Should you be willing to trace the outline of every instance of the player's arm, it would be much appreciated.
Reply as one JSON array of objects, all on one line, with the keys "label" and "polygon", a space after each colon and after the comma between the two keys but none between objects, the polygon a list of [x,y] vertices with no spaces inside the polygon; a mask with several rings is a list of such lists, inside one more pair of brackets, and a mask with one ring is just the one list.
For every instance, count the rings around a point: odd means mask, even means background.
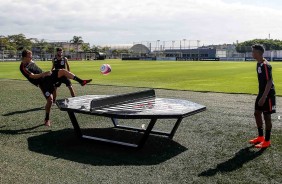
[{"label": "player's arm", "polygon": [[267,84],[264,92],[262,97],[266,99],[266,98],[269,93],[273,83],[272,79],[271,79],[267,81]]},{"label": "player's arm", "polygon": [[54,63],[54,58],[52,61],[52,66],[51,71],[55,68]]},{"label": "player's arm", "polygon": [[30,73],[29,76],[30,78],[35,79],[43,78],[47,76],[49,76],[53,73],[50,71],[46,71],[48,72],[39,73],[41,74],[36,74]]},{"label": "player's arm", "polygon": [[68,61],[68,60],[65,56],[66,66],[68,71],[70,71],[70,67]]},{"label": "player's arm", "polygon": [[259,105],[262,106],[264,105],[262,104],[264,104],[269,93],[273,84],[272,73],[272,69],[267,67],[266,65],[265,70],[265,74],[267,82],[264,92],[259,102]]}]

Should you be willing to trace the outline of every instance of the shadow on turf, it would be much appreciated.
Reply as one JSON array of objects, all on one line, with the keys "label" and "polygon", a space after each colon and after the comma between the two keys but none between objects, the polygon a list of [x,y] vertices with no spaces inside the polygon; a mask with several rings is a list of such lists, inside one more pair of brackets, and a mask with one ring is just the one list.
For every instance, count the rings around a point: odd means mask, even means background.
[{"label": "shadow on turf", "polygon": [[252,150],[250,149],[254,147],[253,146],[249,146],[249,147],[244,148],[237,152],[234,157],[222,163],[218,164],[216,168],[212,169],[209,169],[199,174],[198,176],[213,176],[217,174],[218,173],[231,172],[236,170],[240,168],[245,164],[261,155],[265,150],[266,149],[261,149],[257,151]]},{"label": "shadow on turf", "polygon": [[7,113],[2,115],[3,116],[9,116],[18,114],[22,114],[30,112],[40,111],[41,110],[45,110],[44,107],[37,107],[39,108],[34,108],[25,110],[21,110]]},{"label": "shadow on turf", "polygon": [[[9,135],[23,134],[36,133],[41,132],[45,133],[43,132],[48,132],[51,130],[35,131],[34,130],[40,127],[44,126],[44,124],[40,124],[42,125],[37,125],[33,127],[21,129],[13,130],[0,130],[0,134],[11,134]],[[1,128],[6,127],[4,126],[2,127],[0,127]]]},{"label": "shadow on turf", "polygon": [[[113,166],[122,165],[155,165],[168,160],[178,155],[187,150],[188,149],[174,141],[164,137],[156,136],[151,135],[145,145],[141,150],[135,150],[125,147],[92,141],[84,141],[80,140],[76,137],[73,129],[62,129],[64,130],[54,131],[41,135],[28,138],[28,142],[29,150],[32,151],[57,158],[68,160],[84,164]],[[134,142],[140,138],[140,135],[132,132],[118,130],[111,128],[105,128],[101,129],[83,129],[83,132],[88,135],[94,135],[119,140]]]}]

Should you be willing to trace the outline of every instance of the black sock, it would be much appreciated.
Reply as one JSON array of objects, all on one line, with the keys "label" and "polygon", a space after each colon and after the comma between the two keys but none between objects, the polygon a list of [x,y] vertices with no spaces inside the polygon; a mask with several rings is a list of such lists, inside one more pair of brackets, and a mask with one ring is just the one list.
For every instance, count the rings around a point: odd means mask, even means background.
[{"label": "black sock", "polygon": [[266,130],[265,133],[265,141],[269,141],[270,140],[271,130]]},{"label": "black sock", "polygon": [[83,83],[83,80],[76,76],[74,76],[73,80],[74,80],[80,83]]},{"label": "black sock", "polygon": [[49,113],[46,113],[45,118],[45,120],[49,120]]},{"label": "black sock", "polygon": [[261,127],[258,128],[258,133],[260,137],[263,136],[263,128]]}]

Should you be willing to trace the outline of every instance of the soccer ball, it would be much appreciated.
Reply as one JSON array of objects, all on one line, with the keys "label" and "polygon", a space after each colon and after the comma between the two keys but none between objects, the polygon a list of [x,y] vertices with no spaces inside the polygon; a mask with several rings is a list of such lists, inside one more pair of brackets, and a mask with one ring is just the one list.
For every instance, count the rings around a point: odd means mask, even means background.
[{"label": "soccer ball", "polygon": [[100,68],[100,72],[104,75],[108,75],[111,71],[111,66],[108,64],[103,64]]}]

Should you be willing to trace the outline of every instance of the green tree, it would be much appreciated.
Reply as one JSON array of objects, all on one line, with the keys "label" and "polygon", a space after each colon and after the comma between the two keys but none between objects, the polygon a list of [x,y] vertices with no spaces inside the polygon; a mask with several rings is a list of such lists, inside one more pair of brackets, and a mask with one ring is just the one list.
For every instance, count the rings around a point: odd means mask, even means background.
[{"label": "green tree", "polygon": [[31,39],[27,39],[24,34],[18,34],[14,35],[11,35],[7,36],[8,40],[10,44],[9,45],[11,50],[22,50],[23,48],[30,49],[31,49],[32,45],[32,43]]},{"label": "green tree", "polygon": [[82,46],[82,50],[85,52],[89,52],[91,49],[89,43],[83,43]]},{"label": "green tree", "polygon": [[237,52],[242,53],[250,52],[251,50],[251,46],[255,44],[260,44],[264,45],[265,49],[268,50],[282,50],[282,42],[281,40],[273,39],[253,39],[255,40],[251,40],[247,41],[237,44],[236,48]]},{"label": "green tree", "polygon": [[84,43],[84,42],[81,36],[73,36],[72,40],[70,40],[70,43],[73,43],[76,47],[77,53],[78,51],[79,45]]},{"label": "green tree", "polygon": [[46,53],[47,52],[52,49],[50,44],[43,39],[39,40],[38,39],[34,39],[34,43],[32,45],[33,50],[35,50],[39,52],[41,57],[42,58]]}]

